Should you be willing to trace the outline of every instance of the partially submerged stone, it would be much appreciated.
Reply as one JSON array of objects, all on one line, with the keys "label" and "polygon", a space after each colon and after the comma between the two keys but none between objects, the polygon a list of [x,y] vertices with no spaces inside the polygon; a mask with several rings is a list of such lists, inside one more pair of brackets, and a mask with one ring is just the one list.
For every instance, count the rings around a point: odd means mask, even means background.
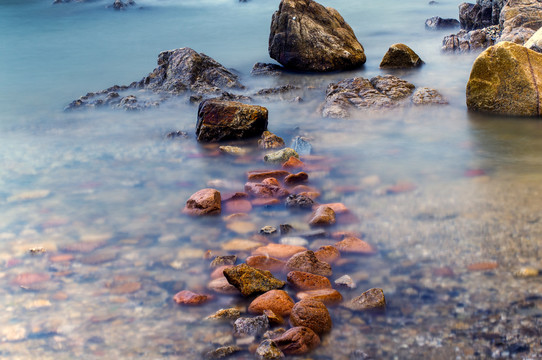
[{"label": "partially submerged stone", "polygon": [[207,295],[202,294],[198,294],[188,290],[184,290],[175,294],[174,299],[175,302],[182,305],[200,305],[205,303],[211,299],[211,297]]},{"label": "partially submerged stone", "polygon": [[214,99],[209,99],[200,103],[198,110],[198,119],[196,127],[197,140],[203,142],[214,142],[226,140],[230,140],[243,139],[260,136],[266,130],[268,121],[268,112],[266,108],[255,105],[247,105],[239,102]]},{"label": "partially submerged stone", "polygon": [[380,64],[380,68],[393,69],[402,69],[418,67],[424,64],[420,57],[409,47],[404,44],[398,43],[390,46],[387,52],[384,56]]},{"label": "partially submerged stone", "polygon": [[466,90],[467,105],[468,109],[501,115],[522,116],[541,116],[540,92],[542,88],[542,55],[519,45],[509,42],[502,42],[487,49],[478,56],[473,65]]},{"label": "partially submerged stone", "polygon": [[282,270],[285,264],[285,261],[280,260],[267,255],[251,255],[246,260],[246,264],[252,267],[262,270],[273,271],[271,272]]},{"label": "partially submerged stone", "polygon": [[258,360],[277,360],[282,359],[285,357],[283,353],[274,341],[270,339],[266,339],[261,342],[256,350],[256,355]]},{"label": "partially submerged stone", "polygon": [[352,236],[348,236],[333,245],[341,252],[348,253],[355,253],[368,255],[372,255],[376,253],[375,248],[368,243],[358,238]]},{"label": "partially submerged stone", "polygon": [[309,250],[292,255],[285,265],[285,270],[289,272],[292,271],[301,271],[323,276],[332,276],[332,271],[331,266],[327,263],[319,260],[315,255],[313,251]]},{"label": "partially submerged stone", "polygon": [[373,288],[366,291],[359,296],[344,304],[344,306],[352,310],[359,311],[381,311],[385,310],[386,304],[384,294],[382,289],[377,288]]},{"label": "partially submerged stone", "polygon": [[362,45],[358,42],[352,29],[335,9],[324,7],[315,1],[309,0],[282,0],[277,11],[273,14],[269,42],[269,55],[287,68],[303,71],[314,71],[318,72],[344,70],[355,68],[365,64],[366,58]]},{"label": "partially submerged stone", "polygon": [[264,160],[265,162],[276,163],[282,163],[286,161],[291,157],[293,156],[294,157],[299,158],[299,156],[296,151],[291,148],[285,148],[283,149],[275,152],[269,153],[264,156]]},{"label": "partially submerged stone", "polygon": [[416,90],[412,96],[412,103],[416,105],[428,105],[432,104],[437,105],[441,105],[448,104],[448,102],[437,90],[425,87],[416,89]]},{"label": "partially submerged stone", "polygon": [[304,299],[295,304],[290,315],[290,322],[293,327],[302,326],[312,329],[316,334],[321,335],[330,332],[332,327],[332,322],[331,317],[327,308],[322,302],[310,299]]},{"label": "partially submerged stone", "polygon": [[302,355],[308,353],[316,348],[320,343],[320,338],[313,330],[307,327],[302,326],[298,327],[293,327],[281,335],[272,339],[282,351],[287,355]]},{"label": "partially submerged stone", "polygon": [[331,288],[331,283],[327,277],[306,272],[300,271],[290,271],[287,275],[287,281],[291,286],[300,290],[312,290],[326,288]]},{"label": "partially submerged stone", "polygon": [[275,278],[270,272],[253,268],[245,264],[241,264],[234,267],[230,268],[224,270],[224,275],[230,284],[234,286],[245,296],[249,296],[256,294],[263,293],[270,290],[283,288],[286,283]]},{"label": "partially submerged stone", "polygon": [[335,213],[331,207],[324,205],[320,205],[314,212],[310,220],[309,219],[309,224],[313,226],[327,226],[335,224],[336,220]]},{"label": "partially submerged stone", "polygon": [[183,213],[190,215],[194,215],[198,216],[205,215],[219,215],[221,211],[221,196],[219,191],[215,189],[208,188],[206,189],[202,189],[195,193],[187,200],[185,208],[183,209]]},{"label": "partially submerged stone", "polygon": [[271,290],[254,299],[251,303],[248,308],[248,312],[255,314],[263,314],[265,310],[270,310],[274,313],[282,317],[290,315],[292,307],[294,306],[294,302],[288,294],[283,290]]},{"label": "partially submerged stone", "polygon": [[262,138],[258,140],[258,147],[261,149],[279,149],[285,146],[284,140],[280,137],[266,130],[262,133],[261,137]]},{"label": "partially submerged stone", "polygon": [[223,359],[229,357],[234,354],[240,351],[242,351],[242,348],[238,346],[232,345],[228,346],[224,346],[208,352],[204,355],[204,360],[214,360]]},{"label": "partially submerged stone", "polygon": [[438,16],[435,16],[430,18],[425,21],[425,28],[431,30],[437,30],[455,28],[460,26],[460,22],[456,19],[448,18],[445,19]]},{"label": "partially submerged stone", "polygon": [[230,321],[235,320],[240,317],[240,310],[236,308],[230,308],[226,309],[221,309],[206,318],[208,320],[219,320]]},{"label": "partially submerged stone", "polygon": [[260,255],[272,257],[280,259],[289,259],[292,255],[308,250],[304,247],[284,244],[280,244],[270,243],[270,244],[260,247],[253,251],[252,255]]},{"label": "partially submerged stone", "polygon": [[266,332],[269,328],[269,323],[268,319],[266,315],[260,315],[262,316],[250,317],[242,317],[235,320],[234,325],[234,336],[238,337],[257,336],[261,335]]},{"label": "partially submerged stone", "polygon": [[320,289],[308,290],[297,293],[296,296],[299,300],[314,300],[319,301],[323,303],[327,306],[334,306],[342,302],[343,298],[341,294],[337,290],[330,288],[326,288],[324,289]]}]

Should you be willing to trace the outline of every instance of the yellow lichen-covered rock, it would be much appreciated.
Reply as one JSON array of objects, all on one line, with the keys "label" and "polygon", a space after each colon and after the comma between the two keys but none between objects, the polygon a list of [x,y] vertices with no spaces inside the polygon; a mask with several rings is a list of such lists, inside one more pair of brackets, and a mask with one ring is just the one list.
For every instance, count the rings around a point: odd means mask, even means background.
[{"label": "yellow lichen-covered rock", "polygon": [[517,44],[509,42],[501,42],[487,49],[478,56],[473,65],[466,90],[466,96],[467,106],[470,110],[474,110],[503,115],[522,116],[541,116],[540,93],[542,89],[542,55]]}]

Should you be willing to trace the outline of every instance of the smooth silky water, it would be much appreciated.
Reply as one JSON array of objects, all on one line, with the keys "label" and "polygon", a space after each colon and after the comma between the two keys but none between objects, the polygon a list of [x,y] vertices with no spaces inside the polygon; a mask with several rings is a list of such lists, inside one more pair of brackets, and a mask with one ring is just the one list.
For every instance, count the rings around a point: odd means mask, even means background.
[{"label": "smooth silky water", "polygon": [[[0,1],[0,8],[0,290],[0,356],[15,359],[164,358],[197,359],[208,350],[234,343],[229,324],[210,323],[202,319],[221,308],[248,305],[241,297],[219,295],[203,307],[182,307],[173,303],[172,296],[181,289],[204,291],[210,275],[204,253],[223,254],[220,245],[234,238],[252,238],[262,226],[288,223],[307,231],[307,213],[293,213],[282,207],[252,210],[245,230],[231,231],[221,217],[194,219],[180,214],[189,195],[210,185],[224,192],[243,191],[247,170],[269,168],[254,141],[242,143],[253,151],[241,159],[216,154],[216,148],[203,146],[195,141],[196,106],[183,97],[147,111],[100,110],[63,112],[65,106],[83,94],[139,80],[155,68],[158,52],[188,46],[237,71],[249,94],[263,88],[289,83],[303,87],[303,103],[254,100],[269,109],[269,129],[289,142],[298,134],[310,138],[320,169],[310,173],[310,184],[321,190],[320,202],[343,202],[354,214],[329,230],[358,232],[379,251],[372,257],[346,256],[348,261],[335,269],[331,281],[347,273],[357,282],[357,290],[341,290],[347,300],[374,286],[383,289],[389,303],[386,315],[353,314],[340,308],[331,309],[335,329],[321,340],[323,344],[309,356],[315,359],[348,359],[359,350],[378,358],[469,358],[513,355],[518,343],[534,346],[521,337],[521,328],[536,329],[542,306],[532,298],[542,290],[539,281],[512,276],[521,266],[539,267],[542,162],[541,127],[539,120],[490,117],[466,111],[465,88],[475,54],[445,54],[440,51],[442,39],[449,31],[426,31],[423,21],[432,16],[457,17],[457,1],[441,0],[434,6],[425,1],[354,2],[343,0],[322,2],[337,9],[354,30],[368,57],[365,66],[352,72],[325,74],[291,74],[280,77],[252,77],[249,72],[255,62],[272,62],[267,53],[270,20],[280,1],[203,0],[199,1],[142,0],[126,11],[107,10],[103,1],[52,5],[50,1]],[[317,113],[328,84],[348,77],[387,74],[377,66],[390,44],[400,42],[410,45],[427,64],[417,70],[391,72],[419,86],[436,88],[451,102],[448,106],[409,108],[376,114],[360,113],[350,119],[324,119]],[[103,247],[61,262],[54,258],[66,247],[98,241]],[[499,267],[488,272],[467,271],[468,264],[495,261]],[[50,279],[19,287],[17,275],[30,273]],[[386,188],[398,183],[414,185],[412,191],[387,196]],[[187,131],[188,138],[166,139],[165,134],[178,130]],[[527,298],[535,303],[516,311],[515,304]],[[312,240],[311,249],[334,240],[328,239]],[[43,247],[48,253],[31,255],[29,249]],[[498,342],[490,334],[510,334]],[[247,352],[233,358],[252,358]],[[247,252],[234,252],[243,259]]]}]

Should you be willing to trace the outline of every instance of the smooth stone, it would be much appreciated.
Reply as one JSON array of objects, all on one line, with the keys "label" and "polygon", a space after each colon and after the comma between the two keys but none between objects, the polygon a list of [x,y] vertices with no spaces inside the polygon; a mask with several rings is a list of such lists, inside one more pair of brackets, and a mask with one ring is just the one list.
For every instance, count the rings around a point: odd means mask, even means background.
[{"label": "smooth stone", "polygon": [[213,280],[208,283],[207,288],[217,293],[230,295],[239,294],[239,290],[234,286],[230,284],[228,280],[223,276],[221,277]]},{"label": "smooth stone", "polygon": [[307,182],[309,177],[307,173],[303,172],[300,172],[296,174],[291,174],[285,177],[284,182],[285,184],[290,185],[295,185],[300,183]]},{"label": "smooth stone", "polygon": [[310,299],[305,299],[296,303],[293,307],[290,316],[290,323],[292,327],[301,326],[307,327],[313,330],[316,334],[321,335],[330,332],[332,327],[332,322],[331,317],[327,308],[322,302]]},{"label": "smooth stone", "polygon": [[184,305],[200,305],[205,303],[211,299],[208,295],[198,294],[188,290],[183,290],[174,295],[174,301],[179,304]]},{"label": "smooth stone", "polygon": [[261,242],[245,239],[233,239],[229,241],[220,245],[222,249],[222,250],[229,251],[251,251],[263,245]]},{"label": "smooth stone", "polygon": [[318,260],[313,251],[308,250],[296,254],[290,257],[285,266],[285,270],[289,272],[292,271],[301,271],[323,276],[332,276],[332,271],[331,267],[328,263]]},{"label": "smooth stone", "polygon": [[240,200],[230,200],[224,203],[224,212],[231,214],[236,213],[249,213],[252,209],[252,205],[250,201],[242,199],[238,199]]},{"label": "smooth stone", "polygon": [[384,311],[386,307],[386,303],[384,294],[382,289],[377,288],[373,288],[366,291],[359,296],[344,304],[344,306],[352,310],[359,311]]},{"label": "smooth stone", "polygon": [[211,280],[212,279],[216,279],[224,276],[223,273],[223,271],[224,269],[233,267],[235,265],[223,265],[215,268],[210,275]]},{"label": "smooth stone", "polygon": [[304,247],[291,245],[271,243],[267,245],[259,248],[253,251],[252,255],[262,255],[276,258],[281,259],[288,259],[293,255],[297,253],[302,252],[308,250]]},{"label": "smooth stone", "polygon": [[277,233],[277,228],[272,226],[267,225],[267,226],[262,227],[260,230],[260,234],[269,235],[271,235]]},{"label": "smooth stone", "polygon": [[247,182],[244,187],[246,192],[256,197],[263,198],[283,198],[290,195],[289,191],[279,186],[273,185],[266,183],[259,183]]},{"label": "smooth stone", "polygon": [[285,358],[284,354],[273,340],[267,339],[261,342],[255,352],[256,356],[258,360],[276,360]]},{"label": "smooth stone", "polygon": [[285,169],[301,169],[303,168],[305,164],[300,160],[294,156],[291,156],[287,161],[282,164],[282,168]]},{"label": "smooth stone", "polygon": [[245,317],[241,317],[234,321],[234,336],[239,337],[256,336],[263,335],[269,328],[269,323],[268,319],[266,315],[260,315],[262,316],[250,317],[252,318]]},{"label": "smooth stone", "polygon": [[344,275],[336,279],[334,283],[338,286],[347,287],[345,288],[354,289],[356,288],[356,284],[353,280],[349,275]]},{"label": "smooth stone", "polygon": [[253,171],[248,171],[247,176],[248,180],[254,182],[261,181],[267,178],[271,178],[282,179],[288,175],[290,174],[290,172],[283,170],[255,170]]},{"label": "smooth stone", "polygon": [[329,207],[337,214],[345,213],[349,212],[349,209],[342,203],[327,203],[325,204],[321,204],[321,205]]},{"label": "smooth stone", "polygon": [[295,288],[301,290],[312,290],[326,288],[331,288],[331,284],[328,278],[323,276],[301,271],[290,271],[287,275],[287,280],[290,285]]},{"label": "smooth stone", "polygon": [[285,203],[287,208],[302,209],[312,209],[315,204],[315,203],[310,197],[302,195],[296,194],[291,194],[286,198],[286,202]]},{"label": "smooth stone", "polygon": [[264,156],[264,160],[265,162],[274,163],[283,163],[293,156],[294,157],[299,158],[299,156],[295,150],[291,148],[285,148],[275,152],[269,153]]},{"label": "smooth stone", "polygon": [[320,338],[313,330],[307,327],[302,326],[298,327],[295,327],[288,330],[278,337],[273,338],[273,340],[285,355],[303,355],[308,353],[320,345]]},{"label": "smooth stone", "polygon": [[314,252],[315,256],[321,261],[331,264],[335,262],[340,259],[340,254],[339,250],[335,247],[330,245],[323,245],[325,246],[321,246],[318,250]]},{"label": "smooth stone", "polygon": [[420,58],[411,48],[404,44],[398,43],[390,46],[387,52],[384,56],[380,64],[380,68],[395,69],[401,69],[418,67],[425,63],[420,59]]},{"label": "smooth stone", "polygon": [[309,219],[309,224],[313,226],[327,226],[335,224],[336,220],[335,213],[332,208],[324,205],[320,205],[314,212],[310,220]]},{"label": "smooth stone", "polygon": [[183,213],[190,215],[194,215],[198,216],[205,215],[216,215],[220,214],[221,210],[221,196],[219,191],[210,188],[200,190],[195,193],[187,200],[185,208],[183,209]]},{"label": "smooth stone", "polygon": [[270,310],[277,315],[282,317],[290,315],[292,307],[294,306],[294,302],[288,294],[283,290],[271,290],[255,298],[251,303],[248,308],[248,312],[255,314],[263,314],[265,310]]},{"label": "smooth stone", "polygon": [[280,271],[284,268],[285,262],[281,260],[268,256],[264,255],[256,255],[246,258],[246,264],[250,266],[261,270],[265,270],[273,272],[276,271]]},{"label": "smooth stone", "polygon": [[244,296],[250,296],[254,294],[263,293],[270,290],[282,288],[286,283],[275,278],[270,272],[253,268],[245,264],[241,264],[234,267],[224,270],[224,275],[230,284],[234,285]]},{"label": "smooth stone", "polygon": [[341,252],[348,253],[354,253],[370,255],[375,254],[376,250],[372,246],[366,242],[356,237],[349,236],[333,245]]},{"label": "smooth stone", "polygon": [[238,234],[242,235],[254,232],[258,229],[254,223],[246,221],[232,221],[232,222],[227,223],[226,228]]},{"label": "smooth stone", "polygon": [[324,289],[320,289],[308,290],[301,292],[297,293],[296,296],[299,300],[303,300],[308,299],[319,301],[323,303],[327,306],[334,306],[342,302],[343,298],[339,291],[329,288]]}]

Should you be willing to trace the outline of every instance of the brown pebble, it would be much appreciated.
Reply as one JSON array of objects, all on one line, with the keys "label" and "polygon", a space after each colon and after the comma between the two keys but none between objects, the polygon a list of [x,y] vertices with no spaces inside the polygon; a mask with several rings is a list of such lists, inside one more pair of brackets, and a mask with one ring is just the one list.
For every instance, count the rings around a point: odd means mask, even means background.
[{"label": "brown pebble", "polygon": [[246,192],[253,196],[263,198],[281,198],[285,197],[289,195],[289,191],[279,186],[257,183],[247,182],[244,187]]},{"label": "brown pebble", "polygon": [[326,288],[331,288],[331,284],[328,278],[326,277],[301,271],[292,271],[287,274],[287,281],[295,288],[302,290],[310,290]]},{"label": "brown pebble", "polygon": [[233,267],[235,265],[223,265],[214,269],[210,275],[211,280],[212,279],[216,279],[224,276],[223,274],[223,270],[229,268]]},{"label": "brown pebble", "polygon": [[495,262],[477,262],[479,263],[474,263],[469,265],[467,268],[470,271],[484,271],[493,270],[497,268],[499,263]]},{"label": "brown pebble", "polygon": [[290,329],[277,337],[273,338],[274,341],[284,354],[289,355],[302,355],[308,353],[316,348],[320,343],[320,338],[312,329],[302,326],[298,326]]},{"label": "brown pebble", "polygon": [[352,310],[363,311],[375,311],[379,312],[385,310],[386,304],[384,294],[382,289],[377,288],[373,288],[368,290],[363,293],[358,297],[353,299],[349,302],[345,303],[344,306]]},{"label": "brown pebble", "polygon": [[272,272],[279,271],[283,269],[286,262],[269,256],[261,255],[255,255],[249,256],[246,260],[246,264],[252,267],[262,270],[267,270]]},{"label": "brown pebble", "polygon": [[293,156],[288,159],[287,161],[282,164],[282,168],[285,169],[301,169],[303,168],[305,164],[300,160],[297,158]]},{"label": "brown pebble", "polygon": [[309,224],[315,226],[326,226],[335,224],[336,220],[335,213],[330,207],[324,206],[319,206],[315,211],[309,221]]},{"label": "brown pebble", "polygon": [[230,214],[235,213],[249,213],[252,209],[252,205],[250,201],[241,199],[242,200],[231,200],[224,203],[224,210],[225,212]]},{"label": "brown pebble", "polygon": [[304,326],[313,330],[316,334],[321,335],[330,332],[333,324],[327,307],[320,301],[309,299],[304,299],[295,304],[290,315],[290,323],[293,327],[300,326]]},{"label": "brown pebble", "polygon": [[333,306],[339,304],[343,299],[342,295],[337,290],[329,288],[330,289],[324,289],[310,290],[297,293],[296,296],[299,300],[310,299],[319,301],[323,303],[328,306]]},{"label": "brown pebble", "polygon": [[290,174],[290,172],[283,170],[257,170],[255,171],[248,171],[247,176],[249,181],[261,181],[267,178],[272,177],[278,179],[282,179],[288,175]]},{"label": "brown pebble", "polygon": [[248,312],[255,314],[263,314],[265,310],[270,310],[274,313],[282,317],[290,315],[292,307],[294,306],[294,302],[288,294],[283,290],[271,290],[255,298],[251,303],[248,308]]},{"label": "brown pebble", "polygon": [[174,301],[179,304],[186,305],[200,305],[210,300],[210,296],[201,294],[197,294],[189,290],[183,290],[174,295]]},{"label": "brown pebble", "polygon": [[313,251],[308,250],[303,252],[298,253],[290,257],[285,266],[285,271],[302,271],[307,272],[318,275],[325,276],[332,276],[332,271],[331,267],[328,263],[318,260]]},{"label": "brown pebble", "polygon": [[270,206],[280,204],[280,200],[273,198],[256,198],[252,200],[251,199],[251,204],[256,207],[259,206]]},{"label": "brown pebble", "polygon": [[[321,204],[320,206],[327,206],[331,208],[335,213],[336,214],[341,214],[349,212],[348,208],[343,204],[341,203],[329,203],[325,204]],[[314,207],[317,208],[317,207],[318,206]]]},{"label": "brown pebble", "polygon": [[261,255],[268,256],[280,259],[288,259],[293,255],[300,252],[308,250],[305,247],[292,245],[271,243],[269,244],[258,248],[252,252],[252,255]]},{"label": "brown pebble", "polygon": [[335,247],[330,245],[324,245],[326,246],[321,246],[318,250],[314,252],[315,256],[321,261],[328,262],[326,263],[332,264],[336,262],[336,261],[340,259],[340,254],[339,250]]},{"label": "brown pebble", "polygon": [[333,245],[341,252],[348,253],[355,253],[367,255],[372,255],[376,253],[376,251],[371,245],[364,241],[358,238],[354,237],[347,237]]},{"label": "brown pebble", "polygon": [[275,178],[272,177],[264,179],[261,183],[265,185],[280,186],[280,184],[278,180]]},{"label": "brown pebble", "polygon": [[211,188],[207,188],[198,191],[192,195],[190,197],[187,201],[183,213],[190,215],[196,216],[209,215],[217,215],[221,213],[221,195],[219,191]]},{"label": "brown pebble", "polygon": [[301,183],[308,181],[308,174],[304,172],[300,172],[296,174],[291,174],[285,177],[284,182],[285,184],[289,185],[293,185]]}]

